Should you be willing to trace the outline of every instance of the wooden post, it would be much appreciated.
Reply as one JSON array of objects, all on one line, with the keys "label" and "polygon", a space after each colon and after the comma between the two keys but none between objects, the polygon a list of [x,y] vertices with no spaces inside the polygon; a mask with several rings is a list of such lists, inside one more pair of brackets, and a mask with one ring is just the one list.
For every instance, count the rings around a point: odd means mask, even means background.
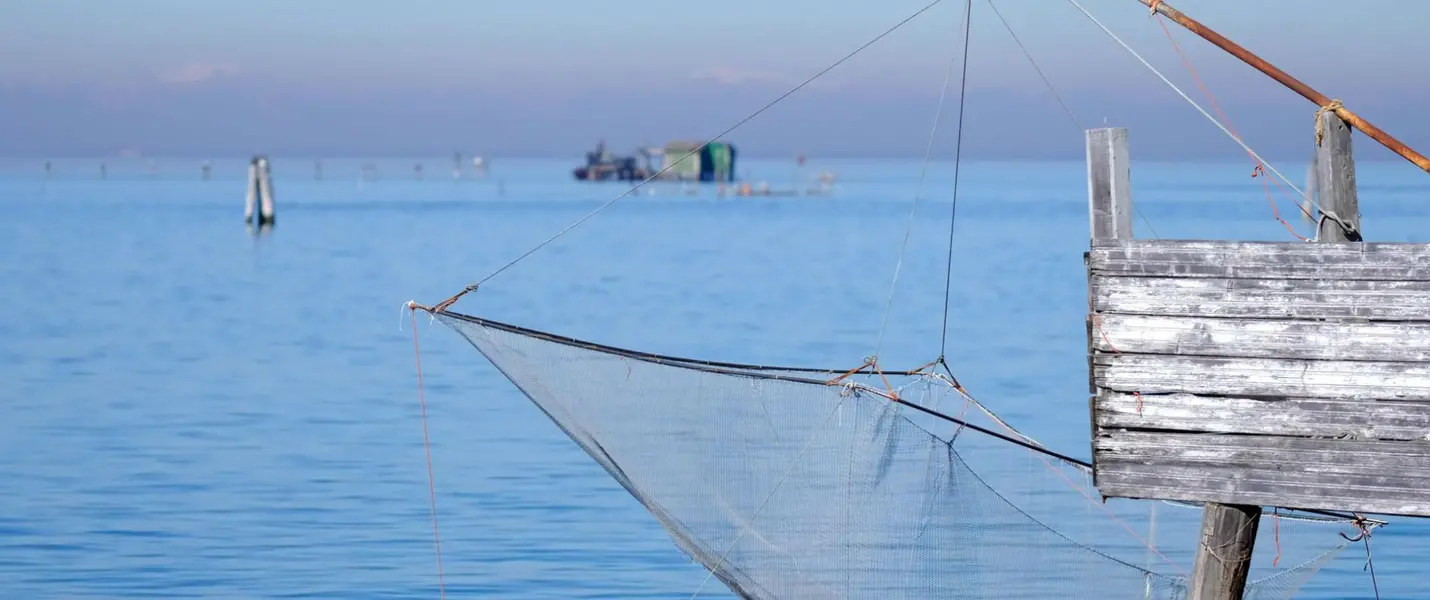
[{"label": "wooden post", "polygon": [[1260,506],[1230,505],[1209,502],[1204,505],[1204,515],[1198,551],[1189,584],[1188,600],[1239,600],[1243,597],[1262,511]]},{"label": "wooden post", "polygon": [[[1126,128],[1103,128],[1086,131],[1086,157],[1088,173],[1089,208],[1091,236],[1091,245],[1099,245],[1133,240],[1131,215],[1133,210],[1130,192],[1130,162]],[[1093,371],[1094,351],[1092,343],[1098,325],[1091,310],[1093,303],[1091,283],[1089,279],[1089,312],[1086,322],[1089,343],[1088,348],[1089,383],[1089,408],[1090,422],[1095,431],[1095,414],[1096,386]]]},{"label": "wooden post", "polygon": [[1091,238],[1094,244],[1115,240],[1131,240],[1133,236],[1131,215],[1132,207],[1130,192],[1130,164],[1126,128],[1104,128],[1086,131],[1088,177],[1091,226]]},{"label": "wooden post", "polygon": [[269,160],[265,157],[260,157],[258,161],[259,189],[259,207],[258,224],[263,225],[273,225],[276,221],[276,209],[271,180],[271,173]]},{"label": "wooden post", "polygon": [[254,223],[257,215],[258,209],[259,186],[258,179],[258,166],[256,160],[251,160],[248,172],[247,188],[244,219],[246,223]]},{"label": "wooden post", "polygon": [[248,188],[245,206],[245,222],[262,227],[274,224],[276,220],[276,208],[274,202],[269,163],[267,157],[257,156],[250,160]]},{"label": "wooden post", "polygon": [[1317,116],[1316,178],[1320,205],[1322,209],[1340,218],[1350,231],[1331,218],[1320,218],[1318,241],[1329,242],[1361,241],[1360,222],[1354,164],[1352,153],[1352,130],[1343,120],[1331,111],[1320,111]]}]

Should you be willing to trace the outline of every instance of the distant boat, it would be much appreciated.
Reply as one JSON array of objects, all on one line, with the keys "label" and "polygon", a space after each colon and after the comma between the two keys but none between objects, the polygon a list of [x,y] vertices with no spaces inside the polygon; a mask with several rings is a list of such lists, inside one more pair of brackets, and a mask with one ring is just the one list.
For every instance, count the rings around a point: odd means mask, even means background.
[{"label": "distant boat", "polygon": [[653,171],[648,153],[643,159],[636,156],[616,156],[606,149],[604,140],[600,140],[594,150],[586,153],[586,164],[572,169],[573,177],[580,181],[605,181],[609,180],[626,181],[640,181],[650,178]]}]

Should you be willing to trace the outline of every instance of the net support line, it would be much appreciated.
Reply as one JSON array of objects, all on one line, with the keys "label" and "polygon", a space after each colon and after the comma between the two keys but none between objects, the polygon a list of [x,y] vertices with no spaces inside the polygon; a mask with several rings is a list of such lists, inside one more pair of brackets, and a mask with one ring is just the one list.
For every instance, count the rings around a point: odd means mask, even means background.
[{"label": "net support line", "polygon": [[959,186],[959,177],[961,170],[961,153],[963,142],[965,108],[967,96],[968,62],[971,34],[971,18],[972,0],[967,0],[965,7],[963,50],[954,162],[954,173],[947,254],[945,287],[939,357],[942,362],[946,353],[948,322],[951,298],[951,284],[953,265],[953,255]]},{"label": "net support line", "polygon": [[1237,135],[1232,132],[1198,103],[1189,96],[1134,49],[1108,28],[1076,0],[1068,0],[1072,5],[1119,45],[1128,52],[1175,92],[1264,166],[1298,195],[1313,206],[1322,214],[1344,226],[1340,217],[1333,212],[1328,212],[1315,200],[1311,198],[1288,178],[1258,154]]},{"label": "net support line", "polygon": [[[986,0],[990,8],[1009,34],[1012,39],[1019,48],[1048,90],[1079,133],[1085,130],[1078,119],[1034,58],[1032,54],[1014,31],[1011,25],[996,6],[995,0]],[[1133,205],[1133,211],[1146,225],[1154,238],[1160,238],[1156,231],[1155,227],[1140,209],[1140,205]]]},{"label": "net support line", "polygon": [[556,233],[445,301],[437,306],[445,308],[467,293],[475,290],[481,285],[514,266],[606,209],[632,194],[646,184],[670,170],[676,165],[732,132],[855,56],[942,2],[944,0],[934,0],[929,3],[787,91],[738,121],[655,173],[581,217]]},{"label": "net support line", "polygon": [[828,380],[781,376],[776,373],[828,374],[832,376],[849,375],[875,375],[882,373],[886,375],[915,376],[923,374],[923,369],[902,370],[894,371],[873,369],[866,364],[856,369],[797,367],[713,361],[646,352],[617,347],[560,335],[502,322],[413,303],[413,307],[433,315],[450,318],[511,333],[560,344],[654,363],[729,374],[742,374],[753,377],[824,384]]},{"label": "net support line", "polygon": [[945,421],[979,432],[1080,467],[1091,468],[1091,463],[1056,452],[1035,443],[994,431],[927,407],[900,398],[894,393],[847,380],[843,377],[819,379],[781,375],[781,372],[846,375],[855,374],[875,375],[928,376],[923,370],[891,371],[862,367],[854,371],[800,367],[778,367],[689,359],[630,350],[548,333],[479,317],[443,310],[437,311],[415,304],[415,309],[428,311],[436,315],[554,343],[662,365],[714,373],[818,385],[851,386]]},{"label": "net support line", "polygon": [[921,165],[920,175],[916,187],[907,220],[906,227],[893,274],[887,301],[874,348],[874,356],[877,357],[880,353],[889,318],[891,314],[904,260],[925,182],[932,151],[934,146],[954,68],[957,63],[958,55],[955,50],[951,52],[927,141],[926,150]]}]

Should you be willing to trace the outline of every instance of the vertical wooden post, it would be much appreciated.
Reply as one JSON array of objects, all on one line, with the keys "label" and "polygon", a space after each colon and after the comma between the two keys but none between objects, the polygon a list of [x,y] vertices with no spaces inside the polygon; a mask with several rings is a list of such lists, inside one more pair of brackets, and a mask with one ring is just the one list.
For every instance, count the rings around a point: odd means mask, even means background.
[{"label": "vertical wooden post", "polygon": [[250,166],[248,171],[247,190],[245,201],[245,210],[244,219],[246,223],[250,223],[257,224],[256,219],[258,211],[259,183],[258,185],[258,166],[256,158],[250,161]]},{"label": "vertical wooden post", "polygon": [[245,221],[260,227],[274,224],[276,220],[276,209],[274,201],[268,158],[261,156],[255,156],[250,161],[248,189],[245,207]]},{"label": "vertical wooden post", "polygon": [[[1128,150],[1127,131],[1124,127],[1086,130],[1086,159],[1087,163],[1091,244],[1097,245],[1133,240],[1132,219],[1133,208],[1130,192],[1130,159]],[[1093,431],[1089,442],[1095,439],[1096,422],[1095,418],[1096,386],[1094,378],[1094,337],[1097,325],[1092,311],[1094,300],[1091,296],[1092,287],[1089,279],[1089,313],[1086,320],[1088,342],[1089,404],[1090,427]],[[1093,484],[1096,485],[1096,469]]]},{"label": "vertical wooden post", "polygon": [[1199,546],[1189,584],[1188,600],[1242,600],[1262,511],[1261,506],[1229,505],[1207,502],[1205,506]]},{"label": "vertical wooden post", "polygon": [[1329,218],[1320,219],[1318,241],[1327,242],[1361,241],[1356,179],[1352,149],[1352,129],[1332,111],[1320,111],[1317,116],[1316,178],[1320,205],[1323,210],[1337,216],[1347,227]]},{"label": "vertical wooden post", "polygon": [[1130,164],[1126,128],[1105,128],[1086,131],[1088,177],[1091,226],[1091,238],[1094,243],[1132,239],[1132,206],[1130,192]]},{"label": "vertical wooden post", "polygon": [[258,224],[273,225],[276,221],[276,210],[271,178],[270,161],[265,157],[260,157],[258,161],[259,179],[259,207]]}]

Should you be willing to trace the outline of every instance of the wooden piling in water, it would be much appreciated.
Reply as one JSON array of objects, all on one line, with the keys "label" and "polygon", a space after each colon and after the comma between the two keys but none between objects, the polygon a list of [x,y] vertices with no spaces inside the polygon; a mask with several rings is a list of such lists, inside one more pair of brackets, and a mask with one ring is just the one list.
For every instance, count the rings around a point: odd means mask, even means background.
[{"label": "wooden piling in water", "polygon": [[245,209],[245,222],[255,225],[262,226],[273,225],[276,221],[276,208],[273,193],[269,163],[267,157],[257,156],[251,159],[250,164]]}]

